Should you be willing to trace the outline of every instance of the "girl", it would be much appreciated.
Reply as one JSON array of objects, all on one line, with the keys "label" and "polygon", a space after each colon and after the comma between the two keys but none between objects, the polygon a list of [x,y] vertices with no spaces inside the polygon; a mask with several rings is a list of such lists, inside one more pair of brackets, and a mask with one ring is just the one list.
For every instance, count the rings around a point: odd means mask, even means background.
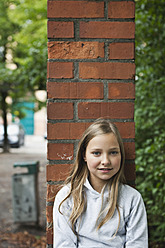
[{"label": "girl", "polygon": [[75,163],[70,175],[66,181],[66,185],[60,190],[56,196],[53,211],[54,235],[54,248],[72,248],[76,247],[81,248],[104,248],[108,247],[115,248],[148,248],[147,225],[146,212],[142,198],[139,192],[129,186],[124,184],[124,175],[123,173],[125,157],[123,143],[118,130],[114,124],[106,120],[99,119],[90,126],[85,132],[80,140]]}]

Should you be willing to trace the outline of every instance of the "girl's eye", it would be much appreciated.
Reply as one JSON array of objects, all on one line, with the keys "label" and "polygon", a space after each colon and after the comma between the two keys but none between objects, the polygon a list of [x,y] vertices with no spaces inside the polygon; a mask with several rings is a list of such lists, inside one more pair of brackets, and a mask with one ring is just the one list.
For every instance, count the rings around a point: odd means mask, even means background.
[{"label": "girl's eye", "polygon": [[120,153],[117,151],[111,151],[110,154],[112,155],[116,155]]},{"label": "girl's eye", "polygon": [[100,152],[93,152],[94,157],[95,156],[99,156],[100,154]]}]

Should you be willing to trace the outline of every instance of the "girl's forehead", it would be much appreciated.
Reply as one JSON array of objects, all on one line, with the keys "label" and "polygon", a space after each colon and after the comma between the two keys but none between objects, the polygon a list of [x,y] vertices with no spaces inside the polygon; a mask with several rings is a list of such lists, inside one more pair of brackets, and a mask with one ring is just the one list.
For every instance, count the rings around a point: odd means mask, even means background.
[{"label": "girl's forehead", "polygon": [[88,144],[88,148],[90,146],[96,146],[100,147],[104,145],[110,146],[119,147],[119,144],[117,139],[114,133],[110,132],[112,133],[102,134],[97,135],[90,140]]}]

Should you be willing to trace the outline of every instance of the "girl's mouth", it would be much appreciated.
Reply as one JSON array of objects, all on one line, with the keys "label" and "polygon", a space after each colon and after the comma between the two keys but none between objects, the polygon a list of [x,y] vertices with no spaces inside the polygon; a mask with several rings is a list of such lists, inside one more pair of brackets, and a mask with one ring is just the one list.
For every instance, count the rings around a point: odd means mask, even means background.
[{"label": "girl's mouth", "polygon": [[109,171],[113,169],[111,168],[99,168],[99,170],[105,171]]}]

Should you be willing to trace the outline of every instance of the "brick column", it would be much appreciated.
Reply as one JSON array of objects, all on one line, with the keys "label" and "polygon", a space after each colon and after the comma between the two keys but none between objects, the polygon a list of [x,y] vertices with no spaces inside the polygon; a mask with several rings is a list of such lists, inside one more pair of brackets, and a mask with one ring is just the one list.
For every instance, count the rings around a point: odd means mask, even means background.
[{"label": "brick column", "polygon": [[[47,114],[48,112],[48,150],[47,181],[48,185],[47,196],[47,217],[48,227],[52,220],[52,208],[54,199],[52,198],[56,193],[60,184],[65,178],[74,160],[77,143],[83,131],[97,118],[101,117],[108,118],[115,122],[119,129],[123,138],[126,152],[126,159],[125,174],[129,184],[134,185],[135,179],[135,167],[134,163],[135,155],[135,149],[134,138],[135,134],[134,125],[134,99],[135,95],[134,84],[135,69],[134,56],[134,45],[135,25],[134,21],[135,13],[135,4],[133,0],[122,0],[78,1],[68,1],[48,0],[48,79],[47,83],[48,99]],[[48,240],[48,247],[52,247],[52,229],[48,228],[47,236]]]}]

